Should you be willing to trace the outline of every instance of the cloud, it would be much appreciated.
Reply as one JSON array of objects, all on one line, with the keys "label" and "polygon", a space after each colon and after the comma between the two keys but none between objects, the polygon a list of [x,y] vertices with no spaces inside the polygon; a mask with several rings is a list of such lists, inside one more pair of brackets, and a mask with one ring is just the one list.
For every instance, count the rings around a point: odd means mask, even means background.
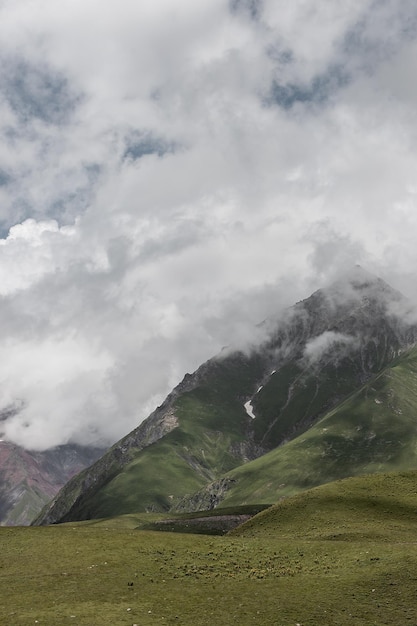
[{"label": "cloud", "polygon": [[345,353],[347,348],[356,342],[355,338],[344,334],[332,331],[325,331],[325,332],[307,342],[304,352],[304,357],[311,363],[317,362],[323,357],[337,347],[337,354],[339,357],[341,353]]},{"label": "cloud", "polygon": [[295,303],[357,262],[392,282],[416,301],[414,270],[416,263],[415,111],[417,99],[414,77],[417,13],[412,1],[316,2],[202,0],[199,4],[181,0],[103,2],[6,0],[0,4],[0,341],[3,357],[0,373],[0,409],[17,403],[22,411],[5,422],[6,435],[18,443],[40,449],[68,441],[111,443],[137,425],[185,374],[227,345],[251,343],[254,325]]}]

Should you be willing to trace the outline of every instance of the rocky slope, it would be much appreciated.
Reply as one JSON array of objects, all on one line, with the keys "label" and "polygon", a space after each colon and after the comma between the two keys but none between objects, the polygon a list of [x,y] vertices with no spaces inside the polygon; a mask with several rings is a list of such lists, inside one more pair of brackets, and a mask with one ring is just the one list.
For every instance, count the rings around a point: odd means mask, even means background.
[{"label": "rocky slope", "polygon": [[142,510],[167,510],[180,507],[184,501],[198,503],[201,489],[208,494],[209,506],[216,506],[232,480],[230,472],[278,448],[282,447],[313,427],[317,422],[385,368],[404,351],[416,343],[417,328],[406,321],[409,306],[405,299],[383,281],[357,267],[329,288],[318,291],[286,312],[279,320],[268,320],[264,325],[266,341],[245,351],[228,350],[203,365],[193,375],[188,375],[157,410],[133,432],[123,439],[90,468],[72,479],[35,522],[46,523],[108,516]]}]

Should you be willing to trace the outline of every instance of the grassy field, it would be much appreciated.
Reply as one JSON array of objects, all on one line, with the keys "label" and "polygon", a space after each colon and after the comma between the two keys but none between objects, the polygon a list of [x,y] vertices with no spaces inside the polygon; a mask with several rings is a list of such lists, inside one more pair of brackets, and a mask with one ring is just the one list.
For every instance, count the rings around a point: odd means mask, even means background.
[{"label": "grassy field", "polygon": [[150,532],[137,529],[161,516],[141,514],[124,516],[116,519],[35,528],[0,528],[0,624],[6,626],[33,625],[116,625],[181,624],[185,625],[232,624],[254,624],[284,626],[400,625],[417,623],[417,477],[414,472],[388,476],[375,476],[338,482],[289,499],[255,517],[228,536],[212,536]]}]

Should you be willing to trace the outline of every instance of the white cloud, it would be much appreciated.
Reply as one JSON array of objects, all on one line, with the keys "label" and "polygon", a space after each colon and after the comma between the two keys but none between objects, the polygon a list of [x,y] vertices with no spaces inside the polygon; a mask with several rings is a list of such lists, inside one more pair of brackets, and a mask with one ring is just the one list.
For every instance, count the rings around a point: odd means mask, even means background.
[{"label": "white cloud", "polygon": [[91,441],[100,437],[110,443],[133,428],[166,394],[180,378],[227,344],[250,340],[253,325],[305,296],[357,262],[397,284],[417,301],[413,271],[416,266],[415,103],[414,74],[416,11],[411,1],[315,3],[264,0],[259,3],[182,0],[83,2],[76,0],[16,0],[0,3],[0,165],[0,345],[4,359],[0,374],[0,408],[14,401],[24,402],[24,411],[6,425],[8,436],[27,446],[46,447],[66,440]]},{"label": "white cloud", "polygon": [[344,334],[332,331],[325,331],[325,332],[307,342],[304,352],[304,356],[312,363],[317,362],[333,348],[337,345],[337,354],[339,355],[345,349],[355,343],[355,338]]},{"label": "white cloud", "polygon": [[75,231],[74,227],[66,226],[60,228],[55,220],[41,221],[37,222],[33,219],[29,219],[10,228],[7,238],[0,240],[0,295],[10,295],[17,291],[25,289],[33,285],[49,273],[53,273],[58,269],[62,269],[60,265],[62,260],[66,261],[63,249],[68,245],[68,239],[74,236]]}]

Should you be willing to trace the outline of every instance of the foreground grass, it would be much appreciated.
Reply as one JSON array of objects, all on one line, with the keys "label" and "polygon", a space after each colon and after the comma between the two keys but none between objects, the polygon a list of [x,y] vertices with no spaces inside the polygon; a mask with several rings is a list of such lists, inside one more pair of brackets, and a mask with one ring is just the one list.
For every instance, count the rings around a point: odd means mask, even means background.
[{"label": "foreground grass", "polygon": [[0,624],[6,626],[34,625],[54,626],[67,625],[100,626],[104,624],[134,626],[162,624],[205,625],[255,624],[265,626],[393,626],[417,624],[417,472],[410,472],[349,479],[320,487],[289,499],[261,513],[226,537],[145,531],[143,526],[158,519],[158,515],[132,514],[112,519],[45,527],[21,528],[0,528]]},{"label": "foreground grass", "polygon": [[1,529],[0,586],[1,602],[0,623],[6,625],[37,624],[54,626],[67,624],[92,626],[104,624],[128,625],[167,624],[252,624],[292,626],[299,624],[306,626],[357,624],[369,626],[416,624],[417,544],[358,541],[290,541],[277,538],[206,537],[99,527],[61,527]]}]

